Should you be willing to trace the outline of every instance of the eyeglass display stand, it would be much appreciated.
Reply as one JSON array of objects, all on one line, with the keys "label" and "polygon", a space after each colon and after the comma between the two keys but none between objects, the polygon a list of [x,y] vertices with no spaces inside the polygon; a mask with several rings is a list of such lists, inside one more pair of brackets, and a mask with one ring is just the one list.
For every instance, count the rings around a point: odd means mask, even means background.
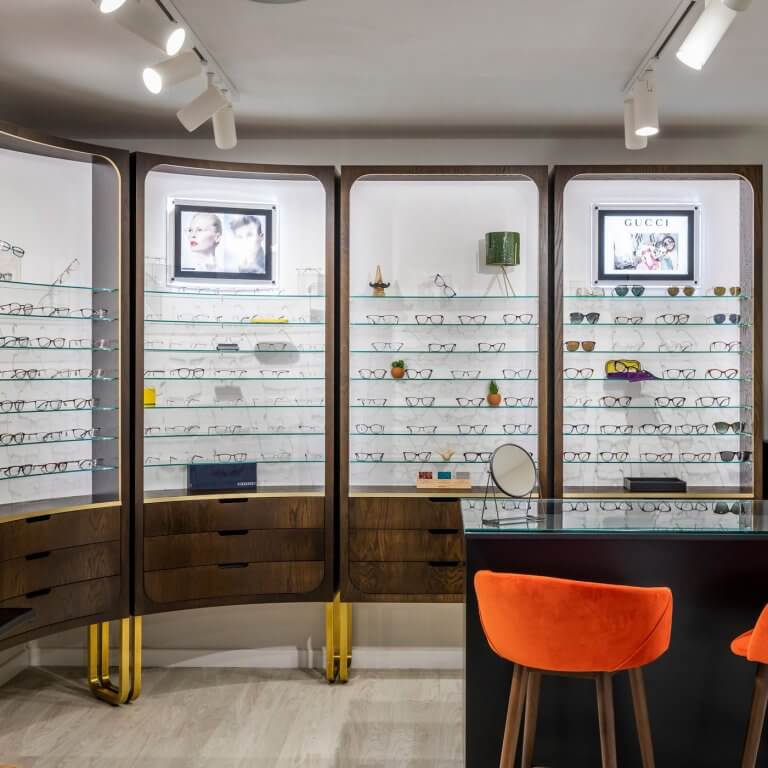
[{"label": "eyeglass display stand", "polygon": [[[537,458],[546,455],[546,388],[546,347],[547,245],[547,170],[543,167],[426,167],[342,167],[341,202],[340,352],[341,356],[340,443],[340,549],[341,601],[346,602],[462,602],[464,593],[464,561],[460,498],[483,498],[488,456],[512,435]],[[521,233],[520,265],[508,268],[509,288],[499,267],[486,265],[485,233],[500,231]],[[494,379],[504,400],[495,408],[485,400]],[[400,379],[390,370],[396,360],[403,360],[406,370]],[[382,295],[377,289],[377,266],[386,286]],[[542,487],[548,488],[547,466],[542,464]],[[464,481],[465,488],[440,485]]]},{"label": "eyeglass display stand", "polygon": [[[651,496],[668,497],[760,497],[762,486],[762,178],[758,166],[589,166],[555,168],[555,225],[556,317],[555,370],[560,372],[555,390],[554,494],[569,497]],[[653,280],[654,271],[640,272],[623,280],[597,280],[597,259],[592,253],[600,239],[596,211],[608,206],[643,211],[683,208],[694,212],[695,273],[693,281]],[[686,483],[686,492],[629,492],[623,486],[625,478],[677,477]],[[633,368],[634,381],[618,380],[609,365]]]},{"label": "eyeglass display stand", "polygon": [[[136,200],[137,314],[136,353],[136,464],[144,470],[136,472],[136,612],[144,614],[211,606],[274,602],[325,602],[334,599],[334,344],[334,168],[239,164],[139,154],[134,156]],[[247,280],[230,254],[241,255],[236,215],[221,208],[271,211],[272,279]],[[210,473],[251,468],[256,463],[256,487],[196,491],[186,485],[189,466],[206,465]],[[197,279],[176,271],[175,245],[185,259],[209,238],[218,238],[215,252],[222,274]],[[177,237],[173,213],[176,205],[210,209],[196,218],[181,219]],[[327,635],[327,656],[333,661],[339,641],[331,626]],[[268,250],[267,218],[261,220],[262,247]]]},{"label": "eyeglass display stand", "polygon": [[[130,613],[128,471],[128,344],[129,335],[127,194],[129,187],[129,153],[45,136],[0,122],[0,161],[7,198],[0,205],[0,411],[0,612],[25,620],[3,626],[0,649],[75,627],[108,627],[112,619],[134,626]],[[114,704],[137,697],[140,685],[131,685],[130,665],[116,685],[111,681],[109,649],[101,653],[99,675],[89,676],[93,694]]]}]

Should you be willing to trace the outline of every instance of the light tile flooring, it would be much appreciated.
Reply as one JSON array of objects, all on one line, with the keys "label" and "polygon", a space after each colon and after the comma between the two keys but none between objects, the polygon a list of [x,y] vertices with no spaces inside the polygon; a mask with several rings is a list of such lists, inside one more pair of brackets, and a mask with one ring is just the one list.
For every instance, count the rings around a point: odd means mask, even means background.
[{"label": "light tile flooring", "polygon": [[329,686],[318,673],[299,671],[271,671],[236,669],[145,669],[143,694],[136,703],[118,709],[92,699],[78,669],[29,669],[0,689],[0,761],[24,768],[314,768],[455,768],[462,765],[462,675],[458,672],[354,671],[349,684]]}]

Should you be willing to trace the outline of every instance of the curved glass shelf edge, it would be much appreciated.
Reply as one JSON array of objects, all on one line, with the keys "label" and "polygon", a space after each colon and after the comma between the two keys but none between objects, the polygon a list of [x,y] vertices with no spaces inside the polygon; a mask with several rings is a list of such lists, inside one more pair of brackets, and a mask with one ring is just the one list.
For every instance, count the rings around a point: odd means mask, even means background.
[{"label": "curved glass shelf edge", "polygon": [[418,410],[429,410],[448,409],[465,410],[467,411],[474,410],[537,410],[537,405],[525,406],[481,406],[459,406],[443,405],[421,406],[395,405],[385,405],[381,406],[373,405],[350,405],[349,408],[370,409],[395,409]]},{"label": "curved glass shelf edge", "polygon": [[397,323],[374,323],[352,322],[348,324],[353,327],[382,328],[417,327],[427,329],[432,329],[446,327],[458,327],[472,329],[480,329],[490,327],[503,327],[516,329],[533,328],[539,328],[539,323],[480,323],[476,324],[462,323]]},{"label": "curved glass shelf edge", "polygon": [[621,406],[565,405],[563,410],[575,410],[592,409],[614,411],[641,410],[653,410],[663,412],[668,411],[691,410],[710,410],[737,409],[752,410],[752,406],[746,405],[684,406],[659,406],[655,405],[639,406]]},{"label": "curved glass shelf edge", "polygon": [[42,377],[26,378],[20,377],[18,378],[0,378],[0,384],[5,383],[25,383],[48,382],[54,381],[59,382],[86,381],[95,382],[119,382],[119,377],[101,377]]},{"label": "curved glass shelf edge", "polygon": [[700,461],[685,461],[681,460],[665,461],[653,461],[643,460],[627,459],[623,461],[601,461],[597,460],[591,461],[563,461],[563,466],[573,466],[594,464],[607,465],[612,465],[620,467],[625,464],[640,464],[657,466],[676,465],[698,465],[705,466],[719,464],[732,465],[736,466],[751,465],[752,461],[726,461],[722,460]]},{"label": "curved glass shelf edge", "polygon": [[563,296],[563,299],[583,300],[587,301],[596,300],[610,300],[623,301],[626,303],[630,303],[634,301],[655,300],[665,300],[671,302],[705,300],[709,300],[750,301],[751,297],[740,294],[738,296],[728,295],[719,296],[709,295],[699,295],[687,296],[680,294],[676,296],[664,295],[647,295],[635,296],[629,294],[625,296],[609,295],[594,295],[588,296],[569,294]]},{"label": "curved glass shelf edge", "polygon": [[310,437],[324,437],[326,432],[318,431],[304,431],[300,432],[250,432],[216,433],[212,434],[204,433],[172,433],[146,434],[143,436],[145,440],[156,439],[199,438],[228,438],[251,437],[293,436]]},{"label": "curved glass shelf edge", "polygon": [[[249,459],[244,462],[243,461],[193,462],[157,463],[146,464],[142,465],[144,469],[170,468],[185,468],[191,466],[222,466],[248,463]],[[253,459],[252,461],[260,465],[267,464],[325,464],[325,459]]]},{"label": "curved glass shelf edge", "polygon": [[8,317],[17,320],[27,319],[31,320],[38,319],[49,321],[69,320],[73,320],[95,322],[115,322],[119,320],[117,316],[99,317],[83,317],[68,315],[45,315],[16,313],[0,313],[0,317]]},{"label": "curved glass shelf edge", "polygon": [[109,471],[116,471],[120,468],[116,466],[102,466],[89,469],[77,469],[46,473],[32,473],[28,475],[22,475],[11,477],[5,477],[0,474],[0,482],[5,481],[9,481],[29,479],[37,479],[67,474],[86,473],[91,473]]},{"label": "curved glass shelf edge", "polygon": [[645,355],[653,355],[672,354],[681,357],[696,354],[716,355],[721,354],[737,355],[744,354],[751,354],[751,350],[690,350],[684,351],[662,350],[648,350],[642,349],[626,350],[606,349],[598,350],[596,349],[590,352],[579,350],[574,351],[562,350],[562,354],[573,355],[597,355],[620,354]]},{"label": "curved glass shelf edge", "polygon": [[275,327],[298,326],[325,327],[326,323],[322,322],[290,321],[284,322],[272,321],[274,322],[262,321],[255,322],[204,320],[179,320],[153,319],[145,318],[143,323],[148,324],[194,325],[230,326],[247,327],[251,328],[258,327]]},{"label": "curved glass shelf edge", "polygon": [[247,409],[292,408],[307,408],[324,409],[325,405],[303,405],[299,404],[271,405],[245,405],[207,404],[195,405],[191,404],[189,405],[165,405],[145,406],[144,411],[168,410],[221,409]]},{"label": "curved glass shelf edge", "polygon": [[529,378],[525,379],[521,378],[514,379],[488,375],[475,378],[442,378],[438,377],[422,378],[410,378],[396,379],[388,377],[380,378],[350,378],[349,381],[356,382],[373,382],[396,383],[411,382],[420,383],[440,381],[441,382],[460,382],[466,384],[472,382],[484,382],[492,379],[498,382],[514,382],[519,383],[534,382],[538,382],[539,378]]},{"label": "curved glass shelf edge", "polygon": [[257,300],[266,299],[274,300],[285,299],[326,299],[326,294],[285,294],[250,292],[213,292],[186,290],[166,291],[160,290],[148,289],[144,291],[144,295],[157,296],[172,296],[176,298],[196,298],[213,299],[226,298],[253,299]]},{"label": "curved glass shelf edge", "polygon": [[144,376],[144,382],[151,382],[163,381],[186,382],[213,381],[221,382],[228,381],[236,382],[243,381],[326,381],[324,377],[239,377],[235,376],[229,377],[149,377]]},{"label": "curved glass shelf edge", "polygon": [[30,410],[23,410],[1,411],[2,416],[10,416],[18,414],[49,414],[70,412],[75,413],[104,412],[116,412],[120,409],[116,407],[95,407],[91,408],[68,408],[52,409]]},{"label": "curved glass shelf edge", "polygon": [[90,438],[77,438],[57,440],[35,441],[7,444],[0,444],[0,450],[10,448],[20,449],[29,446],[50,445],[68,443],[108,442],[117,440],[117,437],[105,436],[107,437],[98,436]]},{"label": "curved glass shelf edge", "polygon": [[419,355],[428,354],[451,355],[457,355],[461,354],[468,355],[493,355],[516,354],[525,354],[538,355],[538,350],[517,350],[488,351],[470,350],[455,350],[451,352],[445,351],[415,350],[409,350],[401,349],[396,351],[390,350],[350,350],[350,354],[375,354],[398,355],[418,354]]},{"label": "curved glass shelf edge", "polygon": [[221,355],[236,354],[266,355],[281,354],[324,354],[326,350],[322,349],[313,350],[303,349],[267,350],[246,349],[230,350],[202,349],[170,348],[159,348],[145,347],[144,353],[178,353],[201,354],[217,354]]},{"label": "curved glass shelf edge", "polygon": [[418,295],[414,294],[404,295],[386,295],[382,296],[364,295],[350,295],[349,299],[358,300],[373,300],[377,301],[382,300],[435,300],[449,302],[453,302],[457,300],[510,300],[539,299],[538,295],[529,294],[513,295],[457,295],[452,297],[435,295]]},{"label": "curved glass shelf edge", "polygon": [[52,283],[48,283],[14,280],[0,280],[0,286],[7,285],[13,285],[54,289],[82,290],[97,293],[117,293],[120,289],[114,288],[98,287],[75,285]]},{"label": "curved glass shelf edge", "polygon": [[43,352],[117,352],[120,350],[116,347],[42,347],[4,345],[0,347],[0,352],[7,350],[12,351]]},{"label": "curved glass shelf edge", "polygon": [[451,436],[455,437],[470,438],[496,437],[515,438],[535,437],[539,434],[536,432],[522,433],[494,433],[490,432],[478,433],[440,432],[431,433],[413,434],[405,432],[389,432],[367,433],[349,432],[349,436],[363,438],[371,438],[391,436],[399,436],[403,437],[424,439]]},{"label": "curved glass shelf edge", "polygon": [[647,329],[653,328],[658,329],[680,330],[685,328],[696,327],[707,327],[719,329],[728,328],[738,329],[751,328],[752,323],[691,323],[673,324],[651,323],[644,322],[623,324],[621,323],[569,323],[563,323],[563,327],[578,327],[586,330],[591,327],[612,328],[618,330],[629,330],[642,328]]}]

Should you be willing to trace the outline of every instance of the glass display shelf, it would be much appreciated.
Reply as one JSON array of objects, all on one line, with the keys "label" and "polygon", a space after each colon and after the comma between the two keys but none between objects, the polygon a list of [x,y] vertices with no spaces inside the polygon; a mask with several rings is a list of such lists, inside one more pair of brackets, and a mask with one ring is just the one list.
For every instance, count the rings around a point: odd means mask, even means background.
[{"label": "glass display shelf", "polygon": [[27,384],[41,382],[71,382],[78,381],[101,382],[115,382],[119,381],[119,377],[34,377],[30,378],[24,377],[16,378],[0,378],[0,384],[14,382],[12,383]]},{"label": "glass display shelf", "polygon": [[42,472],[33,473],[11,477],[7,477],[3,472],[4,468],[0,466],[0,481],[8,482],[16,480],[37,479],[68,474],[77,474],[116,471],[118,470],[118,466],[101,466],[88,469],[78,468],[46,473]]},{"label": "glass display shelf", "polygon": [[7,351],[45,352],[115,352],[119,351],[117,347],[98,346],[96,347],[43,347],[11,345],[0,345],[0,352]]},{"label": "glass display shelf", "polygon": [[103,436],[96,436],[88,438],[76,438],[53,440],[48,440],[26,441],[19,443],[0,443],[0,450],[8,448],[20,449],[28,446],[51,445],[69,443],[87,443],[116,441],[118,437]]},{"label": "glass display shelf", "polygon": [[[622,382],[628,384],[646,384],[650,383],[679,384],[690,382],[704,382],[717,384],[738,383],[751,382],[752,378],[724,378],[720,379],[699,377],[695,378],[676,379],[657,377],[653,379],[646,379],[637,382],[633,382],[622,379],[602,377],[600,378],[591,377],[583,378],[569,378],[564,376],[563,381],[568,383],[587,382]],[[497,380],[510,381],[509,379],[499,379]]]},{"label": "glass display shelf", "polygon": [[145,347],[144,353],[177,353],[230,355],[237,354],[266,355],[281,354],[325,354],[325,349],[299,349],[295,348],[280,350],[258,350],[254,349],[222,350],[213,349],[163,348]]},{"label": "glass display shelf", "polygon": [[309,408],[324,409],[324,405],[309,404],[305,405],[304,404],[250,405],[228,404],[212,404],[166,405],[145,406],[144,412],[158,410],[193,410],[198,409],[202,410],[221,409],[242,409],[249,410],[279,408]]},{"label": "glass display shelf", "polygon": [[589,301],[596,300],[609,300],[622,301],[628,304],[635,301],[656,300],[665,300],[671,302],[708,300],[725,301],[751,301],[750,297],[743,295],[733,296],[729,294],[721,296],[707,295],[699,295],[687,296],[680,294],[676,296],[664,295],[647,295],[635,296],[629,294],[625,296],[607,295],[581,296],[572,294],[563,296],[564,299]]},{"label": "glass display shelf", "polygon": [[412,294],[408,295],[386,295],[382,296],[364,295],[351,295],[349,299],[358,300],[373,300],[377,301],[384,300],[435,300],[447,302],[454,302],[458,300],[470,300],[474,301],[481,300],[534,300],[540,297],[537,295],[459,295],[454,296],[426,295],[421,295]]},{"label": "glass display shelf", "polygon": [[145,490],[144,499],[146,503],[162,503],[172,500],[198,500],[243,499],[264,497],[268,498],[315,497],[325,497],[325,491],[323,485],[299,485],[293,486],[264,484],[260,483],[255,490],[248,492],[231,492],[224,494],[208,494],[191,491],[186,488],[172,488],[149,490]]},{"label": "glass display shelf", "polygon": [[627,355],[675,355],[682,358],[691,355],[705,354],[706,355],[732,355],[749,354],[751,350],[689,350],[685,351],[637,349],[629,350],[605,349],[596,349],[589,352],[582,350],[571,351],[563,350],[563,354],[568,355],[614,355],[618,354]]},{"label": "glass display shelf", "polygon": [[498,382],[504,382],[509,383],[514,382],[519,383],[534,382],[538,382],[539,378],[516,379],[499,376],[484,375],[474,378],[466,377],[462,378],[444,377],[416,378],[411,378],[405,377],[401,379],[395,379],[390,377],[378,378],[366,378],[356,377],[350,378],[350,381],[368,383],[373,382],[396,383],[400,384],[406,382],[414,383],[441,382],[460,382],[466,384],[470,382],[486,382],[492,379]]},{"label": "glass display shelf", "polygon": [[379,460],[363,460],[351,459],[350,464],[396,464],[419,465],[475,465],[473,466],[487,465],[489,462],[485,460],[470,461],[466,460],[444,460],[440,459],[432,460],[391,460],[387,459]]},{"label": "glass display shelf", "polygon": [[653,461],[629,458],[622,461],[596,460],[572,461],[562,460],[565,466],[592,465],[596,464],[603,465],[611,465],[619,467],[626,464],[638,464],[651,465],[661,467],[668,465],[699,465],[703,466],[707,465],[724,464],[740,466],[753,463],[750,461],[738,461],[734,460],[730,461],[718,460],[696,461],[673,460],[669,461]]},{"label": "glass display shelf", "polygon": [[230,438],[253,437],[282,437],[286,436],[315,437],[325,437],[325,433],[321,431],[299,431],[297,432],[247,432],[215,433],[211,434],[207,433],[170,433],[148,434],[143,435],[145,439],[166,439],[189,438]]},{"label": "glass display shelf", "polygon": [[145,324],[157,324],[186,325],[203,326],[207,325],[218,326],[233,326],[253,328],[265,327],[272,327],[276,326],[281,327],[300,326],[325,327],[325,322],[291,321],[263,321],[253,322],[218,320],[188,320],[154,319],[144,318]]},{"label": "glass display shelf", "polygon": [[239,461],[208,461],[186,462],[152,463],[144,463],[144,469],[177,468],[186,468],[190,466],[221,466],[247,463],[252,461],[260,465],[267,464],[325,464],[325,459],[258,459],[254,458],[253,460]]},{"label": "glass display shelf", "polygon": [[608,440],[613,440],[619,438],[638,438],[653,439],[658,438],[679,440],[683,438],[694,439],[725,438],[753,437],[751,433],[722,434],[709,432],[692,434],[670,433],[659,434],[655,433],[629,433],[623,434],[617,433],[613,434],[586,432],[588,433],[572,433],[564,432],[563,436],[570,439],[585,437],[599,437]]},{"label": "glass display shelf", "polygon": [[511,438],[517,438],[534,437],[538,436],[538,432],[518,433],[497,433],[493,432],[475,433],[445,432],[440,432],[416,434],[405,432],[385,432],[367,433],[349,432],[350,436],[362,438],[371,438],[393,436],[406,437],[416,439],[425,439],[450,436],[466,438],[500,437]]},{"label": "glass display shelf", "polygon": [[77,285],[23,281],[15,280],[0,280],[0,286],[11,285],[52,289],[75,290],[88,291],[94,293],[116,293],[120,290],[116,288],[97,287]]},{"label": "glass display shelf", "polygon": [[477,330],[489,327],[504,327],[514,329],[534,328],[538,327],[538,323],[474,323],[451,323],[447,322],[439,323],[381,323],[351,322],[349,325],[353,327],[380,328],[417,327],[427,330],[448,327],[458,327]]},{"label": "glass display shelf", "polygon": [[208,381],[226,382],[263,381],[325,381],[324,377],[241,377],[237,376],[223,377],[165,377],[145,376],[143,381],[148,382],[164,381],[185,382],[189,383],[193,382]]},{"label": "glass display shelf", "polygon": [[693,410],[707,410],[740,409],[751,410],[752,407],[747,405],[687,406],[659,406],[655,405],[621,406],[566,405],[562,407],[566,410],[577,410],[590,409],[614,411],[639,410],[653,410],[661,412],[668,411]]},{"label": "glass display shelf", "polygon": [[326,299],[325,294],[275,294],[252,292],[214,292],[199,290],[178,290],[174,291],[152,290],[145,290],[143,294],[153,296],[171,296],[175,298],[218,299],[228,298],[261,300],[262,299],[274,300],[285,299]]},{"label": "glass display shelf", "polygon": [[91,317],[87,317],[68,315],[47,315],[37,314],[15,313],[0,313],[0,317],[14,318],[14,320],[30,320],[39,319],[49,321],[69,320],[101,322],[116,322],[119,318],[115,316]]},{"label": "glass display shelf", "polygon": [[567,322],[562,325],[566,327],[577,327],[585,330],[595,327],[606,327],[618,330],[648,329],[653,328],[657,329],[680,330],[692,327],[707,327],[719,329],[730,328],[736,329],[753,327],[751,323],[694,323],[670,324],[644,322],[638,323],[575,323]]},{"label": "glass display shelf", "polygon": [[0,414],[10,416],[18,414],[47,414],[70,413],[82,413],[105,412],[117,412],[119,408],[113,407],[106,407],[97,406],[90,408],[71,408],[49,409],[0,410]]},{"label": "glass display shelf", "polygon": [[398,350],[350,350],[350,354],[368,354],[403,355],[423,355],[427,354],[436,355],[497,355],[524,354],[537,355],[539,350],[510,350],[490,351],[468,350],[439,351],[421,350],[411,350],[402,349]]},{"label": "glass display shelf", "polygon": [[381,406],[375,405],[350,405],[350,408],[380,410],[385,409],[422,410],[441,410],[450,409],[470,411],[475,410],[488,410],[492,408],[495,410],[537,410],[537,405],[525,406],[463,406],[437,405],[429,406],[385,405]]}]

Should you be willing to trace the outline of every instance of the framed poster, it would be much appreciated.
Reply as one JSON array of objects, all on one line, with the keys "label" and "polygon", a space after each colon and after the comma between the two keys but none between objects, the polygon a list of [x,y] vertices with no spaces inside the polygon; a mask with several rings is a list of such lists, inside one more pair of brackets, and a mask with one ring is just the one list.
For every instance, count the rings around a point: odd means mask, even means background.
[{"label": "framed poster", "polygon": [[275,269],[273,247],[275,206],[247,206],[173,201],[173,259],[172,280],[190,280],[255,281],[261,283],[275,284]]},{"label": "framed poster", "polygon": [[675,283],[696,281],[698,206],[632,207],[595,206],[597,282],[620,282],[624,281],[647,282],[654,281]]}]

